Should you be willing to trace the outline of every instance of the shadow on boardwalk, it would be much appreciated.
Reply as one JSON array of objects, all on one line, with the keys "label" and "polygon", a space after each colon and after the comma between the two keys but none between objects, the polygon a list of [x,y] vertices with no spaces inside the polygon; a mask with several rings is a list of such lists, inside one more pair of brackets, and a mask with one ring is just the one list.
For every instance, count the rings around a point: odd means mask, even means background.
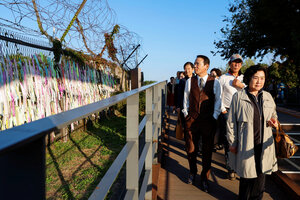
[{"label": "shadow on boardwalk", "polygon": [[[213,153],[213,157],[211,175],[209,181],[211,193],[204,193],[200,188],[200,173],[202,169],[202,161],[201,157],[198,157],[197,165],[198,169],[198,174],[196,177],[196,183],[193,185],[187,185],[187,178],[189,171],[188,163],[186,153],[184,149],[183,141],[177,142],[173,139],[175,136],[175,130],[177,119],[177,115],[169,112],[166,125],[166,130],[167,138],[163,144],[164,157],[161,164],[162,166],[159,172],[158,191],[158,199],[171,200],[177,200],[187,199],[191,200],[196,199],[237,199],[238,195],[239,178],[233,181],[228,180],[225,166],[224,151],[218,151]],[[263,199],[286,199],[286,197],[277,185],[268,177],[266,183],[266,190]]]}]

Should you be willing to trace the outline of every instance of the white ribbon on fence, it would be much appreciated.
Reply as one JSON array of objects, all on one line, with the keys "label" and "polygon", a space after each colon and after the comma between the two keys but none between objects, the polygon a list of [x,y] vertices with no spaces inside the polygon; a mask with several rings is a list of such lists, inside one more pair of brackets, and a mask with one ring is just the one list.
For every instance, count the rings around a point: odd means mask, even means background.
[{"label": "white ribbon on fence", "polygon": [[[114,90],[114,80],[110,73],[102,67],[100,71],[96,71],[95,66],[84,66],[80,67],[79,64],[71,60],[62,59],[59,72],[54,69],[54,61],[49,58],[42,55],[35,55],[31,57],[13,58],[13,56],[7,56],[0,52],[0,130],[4,130],[10,128],[58,113],[64,111],[95,102],[108,97]],[[74,124],[70,127],[74,128]]]}]

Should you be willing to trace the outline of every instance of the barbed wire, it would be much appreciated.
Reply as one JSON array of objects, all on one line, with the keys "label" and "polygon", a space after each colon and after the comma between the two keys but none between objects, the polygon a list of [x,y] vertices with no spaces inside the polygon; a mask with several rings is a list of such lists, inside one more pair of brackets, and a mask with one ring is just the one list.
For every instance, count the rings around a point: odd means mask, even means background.
[{"label": "barbed wire", "polygon": [[[104,37],[104,33],[111,31],[116,23],[116,14],[109,6],[106,0],[88,0],[86,3],[81,12],[79,13],[78,18],[83,28],[83,32],[85,36],[87,45],[93,52],[100,52],[105,43]],[[50,35],[55,38],[56,37],[60,38],[70,22],[81,3],[81,1],[58,0],[36,0],[36,4],[42,24],[44,30]],[[1,4],[11,12],[14,18],[13,21],[17,24],[21,24],[28,20],[36,23],[36,17],[34,8],[31,0],[3,0]],[[78,32],[76,23],[74,23],[66,37],[64,45],[80,51],[85,51],[85,47],[82,41],[82,35]]]},{"label": "barbed wire", "polygon": [[7,19],[1,18],[0,16],[0,26],[15,30],[19,31],[20,33],[21,34],[25,32],[26,32],[26,36],[27,35],[38,37],[45,38],[45,37],[41,35],[40,31],[32,29],[33,28],[26,27],[19,24],[11,21]]},{"label": "barbed wire", "polygon": [[[87,54],[92,54],[96,55],[100,53],[105,44],[104,33],[108,33],[112,31],[114,26],[116,23],[116,14],[114,10],[110,8],[107,0],[88,0],[77,18],[80,24],[74,23],[67,35],[63,44],[64,47],[68,47]],[[53,38],[60,38],[67,27],[74,14],[79,7],[82,1],[58,0],[35,0],[37,8],[42,24],[43,29]],[[10,20],[2,20],[2,22],[6,22],[6,27],[13,28],[27,34],[29,33],[40,37],[41,33],[21,27],[31,21],[36,28],[37,26],[36,14],[31,0],[2,0],[0,5],[6,8],[13,18]],[[124,56],[127,57],[130,53],[133,46],[136,46],[141,43],[141,38],[135,33],[129,30],[124,26],[120,25],[120,33],[116,35],[114,43],[117,50],[117,55],[118,59],[122,60],[122,55],[119,47],[122,46]],[[131,62],[133,67],[135,63],[133,58],[128,61],[128,66]],[[79,28],[82,32],[78,32]],[[107,53],[103,54],[107,56]]]}]

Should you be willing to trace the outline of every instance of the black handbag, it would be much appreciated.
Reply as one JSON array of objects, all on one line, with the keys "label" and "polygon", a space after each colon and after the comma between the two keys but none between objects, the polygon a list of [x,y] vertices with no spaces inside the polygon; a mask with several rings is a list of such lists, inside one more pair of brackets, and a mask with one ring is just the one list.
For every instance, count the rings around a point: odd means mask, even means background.
[{"label": "black handbag", "polygon": [[298,148],[287,134],[283,131],[281,126],[279,122],[278,123],[278,128],[276,129],[276,133],[273,135],[274,137],[276,153],[276,157],[279,158],[289,158],[295,154],[297,152]]}]

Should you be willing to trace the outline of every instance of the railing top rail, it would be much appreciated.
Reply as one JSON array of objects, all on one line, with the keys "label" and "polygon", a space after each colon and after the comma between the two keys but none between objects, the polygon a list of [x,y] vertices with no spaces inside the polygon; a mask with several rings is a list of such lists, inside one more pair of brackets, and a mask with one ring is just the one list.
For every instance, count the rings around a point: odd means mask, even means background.
[{"label": "railing top rail", "polygon": [[119,102],[124,100],[133,95],[141,92],[147,89],[167,81],[161,81],[126,92],[113,96],[109,98],[74,109],[54,115],[25,124],[9,129],[0,132],[0,154],[14,149],[20,146],[24,145],[41,137],[50,132],[63,128],[71,123],[79,120],[91,115],[91,114],[102,111],[106,108],[116,104]]}]

